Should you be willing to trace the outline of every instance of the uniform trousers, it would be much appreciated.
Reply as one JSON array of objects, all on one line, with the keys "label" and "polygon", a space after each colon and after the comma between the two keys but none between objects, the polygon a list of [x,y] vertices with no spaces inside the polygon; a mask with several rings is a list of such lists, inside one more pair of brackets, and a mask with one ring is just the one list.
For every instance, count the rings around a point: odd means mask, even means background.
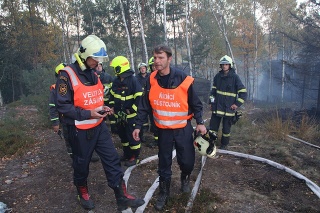
[{"label": "uniform trousers", "polygon": [[160,177],[160,181],[164,181],[171,180],[172,170],[171,168],[172,164],[172,152],[174,145],[176,150],[176,155],[178,164],[182,173],[186,175],[190,175],[194,167],[195,159],[195,150],[193,144],[193,128],[189,120],[184,128],[174,129],[164,129],[158,128],[158,136],[159,134],[158,143],[158,149],[159,147],[158,156],[159,158],[158,173]]},{"label": "uniform trousers", "polygon": [[123,176],[123,171],[121,167],[120,160],[119,156],[116,150],[112,141],[110,133],[105,122],[101,122],[98,126],[87,130],[82,130],[77,128],[73,125],[68,125],[69,139],[72,149],[73,154],[74,184],[77,186],[82,186],[86,184],[89,173],[89,166],[94,149],[99,156],[108,182],[108,187],[114,188],[118,185]]}]

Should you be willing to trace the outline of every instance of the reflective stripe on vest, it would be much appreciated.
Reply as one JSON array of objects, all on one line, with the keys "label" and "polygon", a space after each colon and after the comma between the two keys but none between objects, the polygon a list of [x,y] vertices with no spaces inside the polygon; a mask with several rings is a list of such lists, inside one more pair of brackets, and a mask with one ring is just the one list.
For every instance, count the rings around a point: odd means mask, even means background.
[{"label": "reflective stripe on vest", "polygon": [[173,129],[182,128],[186,126],[188,120],[192,118],[193,114],[188,114],[188,108],[189,110],[188,101],[188,90],[190,86],[194,80],[191,76],[187,76],[183,82],[177,87],[173,89],[168,89],[160,87],[157,80],[155,76],[157,72],[153,72],[150,76],[150,84],[151,86],[149,94],[149,98],[150,104],[153,110],[153,115],[156,126],[163,129]]},{"label": "reflective stripe on vest", "polygon": [[[74,106],[77,107],[87,110],[97,109],[102,111],[102,107],[104,103],[103,98],[103,86],[100,80],[98,78],[98,83],[95,85],[87,86],[83,84],[82,83],[79,79],[74,70],[69,66],[68,66],[63,69],[63,70],[67,72],[70,78],[74,93]],[[75,120],[75,126],[79,129],[89,129],[99,125],[103,120],[102,118],[98,119],[90,119],[81,121]]]}]

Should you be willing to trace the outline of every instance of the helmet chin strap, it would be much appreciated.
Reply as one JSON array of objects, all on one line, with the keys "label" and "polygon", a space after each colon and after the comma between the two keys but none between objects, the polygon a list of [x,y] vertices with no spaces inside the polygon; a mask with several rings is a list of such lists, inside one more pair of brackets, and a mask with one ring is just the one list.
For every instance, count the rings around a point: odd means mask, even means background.
[{"label": "helmet chin strap", "polygon": [[77,53],[74,54],[74,55],[76,59],[76,60],[78,63],[82,71],[85,71],[86,70],[88,66],[82,62],[82,61]]}]

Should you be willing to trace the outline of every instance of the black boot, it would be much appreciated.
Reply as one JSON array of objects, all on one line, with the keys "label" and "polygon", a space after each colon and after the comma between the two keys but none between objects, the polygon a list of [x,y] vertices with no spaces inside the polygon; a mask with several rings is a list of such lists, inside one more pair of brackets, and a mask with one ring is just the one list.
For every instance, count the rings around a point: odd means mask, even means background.
[{"label": "black boot", "polygon": [[142,199],[139,199],[134,197],[127,193],[125,184],[123,180],[121,180],[118,186],[114,188],[114,191],[117,203],[118,209],[118,211],[122,211],[125,210],[130,207],[135,208],[137,208],[145,203],[146,202]]},{"label": "black boot", "polygon": [[131,156],[129,160],[125,162],[125,166],[129,167],[135,165],[139,164],[140,162],[139,156],[140,154],[140,148],[136,149],[133,151],[132,149],[131,153]]},{"label": "black boot", "polygon": [[128,160],[126,161],[124,165],[128,167],[139,164],[140,163],[140,159],[134,156],[132,157]]},{"label": "black boot", "polygon": [[84,186],[77,186],[78,196],[78,200],[79,200],[81,205],[84,209],[89,210],[94,209],[95,205],[94,207],[94,202],[90,199],[90,195],[88,193],[88,188],[86,183]]},{"label": "black boot", "polygon": [[171,180],[167,180],[165,181],[160,181],[159,183],[160,193],[159,191],[159,196],[156,202],[155,207],[156,210],[161,211],[166,204],[169,198],[170,194],[170,186]]},{"label": "black boot", "polygon": [[188,175],[181,173],[181,192],[185,193],[189,193],[190,191],[190,175]]},{"label": "black boot", "polygon": [[222,136],[221,140],[221,144],[220,149],[227,150],[228,149],[229,139],[231,138]]}]

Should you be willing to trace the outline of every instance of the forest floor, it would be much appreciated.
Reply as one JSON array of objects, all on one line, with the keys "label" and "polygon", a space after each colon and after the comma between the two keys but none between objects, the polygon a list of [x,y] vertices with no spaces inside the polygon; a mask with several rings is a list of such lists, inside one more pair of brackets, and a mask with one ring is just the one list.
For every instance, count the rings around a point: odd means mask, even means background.
[{"label": "forest floor", "polygon": [[[163,212],[172,212],[176,213],[189,212],[197,213],[210,212],[259,212],[263,213],[278,212],[320,212],[320,201],[316,194],[311,191],[304,181],[296,178],[284,171],[264,163],[227,154],[219,153],[216,159],[207,159],[203,167],[201,183],[192,208],[186,208],[190,195],[180,193],[180,173],[175,157],[172,166],[173,173],[171,188],[171,197]],[[35,139],[35,143],[22,150],[21,154],[2,158],[0,162],[0,201],[6,204],[9,209],[7,212],[64,212],[68,213],[79,212],[87,212],[78,204],[76,190],[72,182],[71,158],[66,154],[64,141],[49,128],[41,128],[36,125],[37,119],[37,111],[24,109],[18,109],[19,113],[30,121],[30,133]],[[318,185],[320,184],[320,159],[319,150],[290,139],[280,141],[272,140],[259,129],[250,130],[240,121],[235,125],[232,135],[229,150],[263,157],[284,165],[302,174]],[[92,212],[106,213],[117,212],[113,191],[108,187],[105,175],[100,161],[90,164],[90,173],[88,181],[89,191],[96,206]],[[132,172],[128,182],[128,192],[138,197],[143,197],[157,178],[157,159],[137,166]],[[191,184],[194,186],[201,167],[201,156],[197,154],[195,168],[191,176]],[[157,154],[157,148],[150,148],[142,144],[141,160]],[[158,192],[158,188],[143,212],[155,212],[154,206]],[[112,135],[117,151],[121,154],[121,145],[117,135]],[[146,132],[146,140],[152,140],[152,135]],[[123,166],[124,171],[128,168]]]}]

